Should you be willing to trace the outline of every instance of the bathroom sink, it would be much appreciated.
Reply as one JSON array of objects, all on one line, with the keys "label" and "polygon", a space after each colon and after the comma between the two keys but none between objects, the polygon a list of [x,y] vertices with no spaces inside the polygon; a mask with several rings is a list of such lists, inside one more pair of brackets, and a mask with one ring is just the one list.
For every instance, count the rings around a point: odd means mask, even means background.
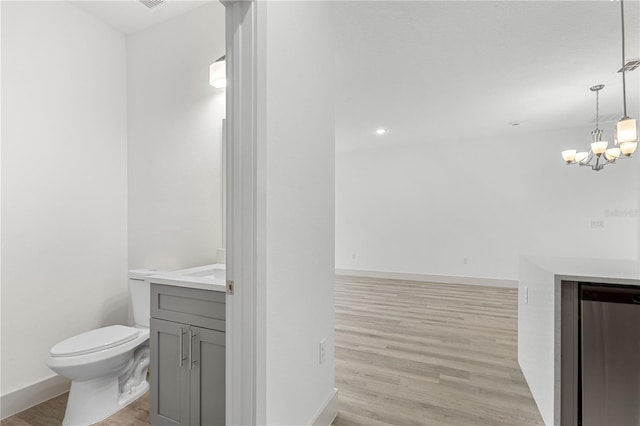
[{"label": "bathroom sink", "polygon": [[[223,265],[213,264],[215,265],[206,265],[206,269],[198,270],[187,272],[189,270],[183,270],[181,275],[193,277],[197,277],[221,280],[225,280],[226,276],[226,270]],[[198,267],[193,269],[199,269]],[[176,272],[181,272],[180,270]]]}]

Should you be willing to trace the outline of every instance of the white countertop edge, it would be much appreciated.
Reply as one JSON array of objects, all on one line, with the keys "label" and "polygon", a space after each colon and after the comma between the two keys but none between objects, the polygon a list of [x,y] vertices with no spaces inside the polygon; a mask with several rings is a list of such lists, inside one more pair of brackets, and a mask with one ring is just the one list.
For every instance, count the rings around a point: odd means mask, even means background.
[{"label": "white countertop edge", "polygon": [[[226,281],[221,277],[215,278],[208,273],[217,270],[225,270],[227,265],[221,264],[209,264],[173,271],[161,272],[144,278],[151,284],[156,284],[205,290],[210,291],[226,292]],[[200,276],[200,272],[205,272],[204,276]]]},{"label": "white countertop edge", "polygon": [[636,279],[608,277],[594,276],[574,275],[554,274],[558,281],[564,281],[585,282],[595,284],[606,284],[640,286],[640,279]]},{"label": "white countertop edge", "polygon": [[583,281],[600,282],[604,284],[619,284],[640,285],[640,262],[632,260],[598,259],[568,258],[554,257],[521,256],[521,260],[524,260],[555,276],[567,281]]},{"label": "white countertop edge", "polygon": [[174,277],[158,275],[159,276],[152,276],[147,278],[151,284],[157,284],[196,289],[221,292],[226,292],[226,283],[222,281],[216,282],[211,282],[211,280],[203,279],[195,277],[173,276]]}]

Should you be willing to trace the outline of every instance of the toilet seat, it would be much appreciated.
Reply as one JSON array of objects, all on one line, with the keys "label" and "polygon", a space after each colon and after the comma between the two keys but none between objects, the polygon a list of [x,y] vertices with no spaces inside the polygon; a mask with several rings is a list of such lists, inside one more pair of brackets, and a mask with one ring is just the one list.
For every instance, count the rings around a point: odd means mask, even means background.
[{"label": "toilet seat", "polygon": [[50,349],[50,357],[63,357],[84,355],[111,348],[122,345],[135,339],[140,334],[140,330],[135,328],[118,325],[114,325],[85,332],[67,339],[57,344]]},{"label": "toilet seat", "polygon": [[135,331],[137,334],[133,339],[121,344],[107,348],[100,349],[93,352],[80,355],[56,356],[49,354],[48,361],[48,366],[53,369],[58,368],[64,368],[84,366],[89,366],[99,362],[117,357],[118,355],[126,353],[130,350],[148,341],[150,334],[148,329],[137,329],[137,328],[121,326]]}]

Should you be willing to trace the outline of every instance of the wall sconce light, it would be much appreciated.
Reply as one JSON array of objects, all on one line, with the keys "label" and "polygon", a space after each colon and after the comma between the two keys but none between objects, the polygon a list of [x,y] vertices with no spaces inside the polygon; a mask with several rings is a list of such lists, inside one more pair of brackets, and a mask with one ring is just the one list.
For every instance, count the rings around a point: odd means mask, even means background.
[{"label": "wall sconce light", "polygon": [[225,54],[223,56],[210,65],[209,76],[210,81],[210,85],[216,88],[225,88],[227,84],[226,75],[226,67]]}]

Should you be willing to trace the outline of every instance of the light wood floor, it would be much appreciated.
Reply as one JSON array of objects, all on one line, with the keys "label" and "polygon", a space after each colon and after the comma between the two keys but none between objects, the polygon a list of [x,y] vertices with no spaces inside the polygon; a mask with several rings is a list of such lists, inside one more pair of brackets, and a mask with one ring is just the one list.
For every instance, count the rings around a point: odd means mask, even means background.
[{"label": "light wood floor", "polygon": [[336,280],[336,386],[339,390],[340,412],[335,422],[336,426],[359,425],[466,425],[470,426],[501,425],[544,425],[517,362],[517,290],[474,286],[424,283],[338,276]]},{"label": "light wood floor", "polygon": [[[338,276],[336,280],[336,386],[340,391],[340,412],[335,422],[335,426],[421,425],[510,426],[543,424],[542,420],[516,361],[517,337],[517,290],[472,286],[424,283]],[[61,424],[68,395],[64,394],[1,422],[2,426],[56,426]],[[103,426],[148,426],[148,395],[98,425]]]},{"label": "light wood floor", "polygon": [[[66,393],[29,409],[4,420],[0,422],[1,426],[58,426],[62,424],[68,393]],[[149,426],[149,392],[114,415],[107,419],[96,424],[99,426]]]}]

